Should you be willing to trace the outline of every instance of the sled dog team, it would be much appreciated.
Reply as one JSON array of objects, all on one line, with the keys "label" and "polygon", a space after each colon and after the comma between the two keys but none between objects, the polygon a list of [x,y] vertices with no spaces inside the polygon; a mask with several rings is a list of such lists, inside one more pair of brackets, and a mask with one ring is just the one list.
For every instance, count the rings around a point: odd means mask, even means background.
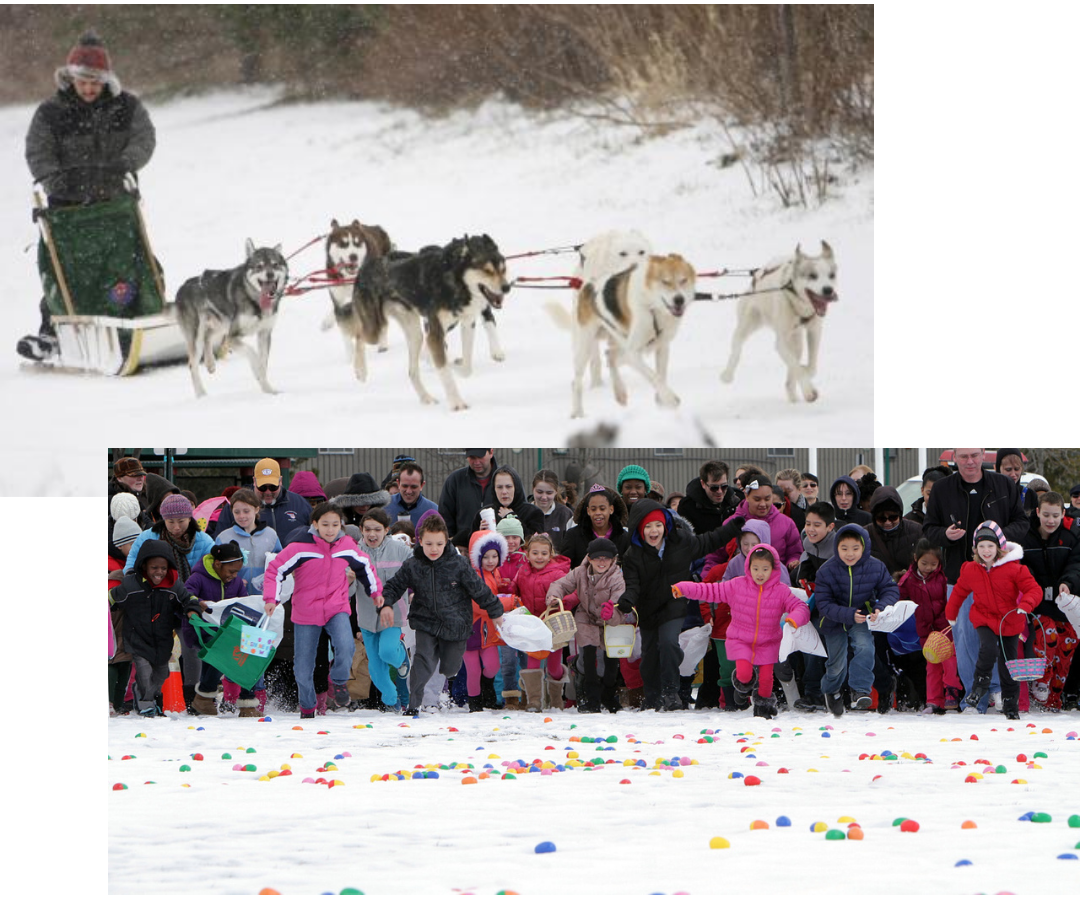
[{"label": "sled dog team", "polygon": [[[322,327],[339,327],[357,379],[367,380],[366,344],[387,350],[389,322],[396,321],[406,337],[409,378],[422,404],[437,402],[420,381],[420,352],[425,346],[435,367],[451,410],[467,409],[452,372],[470,376],[476,326],[483,322],[493,360],[504,360],[494,321],[510,288],[503,254],[489,235],[457,237],[445,246],[426,246],[413,253],[397,250],[381,226],[333,221],[324,244],[333,310]],[[653,388],[658,405],[675,408],[680,400],[667,382],[671,343],[696,293],[695,268],[679,254],[658,255],[640,232],[612,232],[595,237],[579,247],[578,282],[570,314],[554,303],[547,306],[556,322],[571,332],[573,369],[571,417],[584,417],[583,384],[587,367],[594,387],[601,383],[601,348],[604,344],[615,399],[625,407],[629,396],[619,368],[625,364],[643,375]],[[248,238],[245,261],[231,270],[209,270],[183,283],[176,296],[176,314],[186,341],[189,368],[197,397],[205,395],[199,366],[214,374],[216,359],[233,347],[244,353],[263,392],[275,393],[266,376],[271,334],[288,280],[288,265],[280,247],[257,247]],[[819,398],[814,384],[823,322],[830,303],[838,300],[834,250],[823,240],[819,256],[805,255],[799,245],[790,256],[753,271],[750,290],[739,300],[729,359],[720,379],[732,382],[745,340],[764,325],[772,329],[785,370],[788,401],[797,402],[796,387],[808,403]],[[446,336],[457,327],[462,335],[462,355],[450,365]]]}]

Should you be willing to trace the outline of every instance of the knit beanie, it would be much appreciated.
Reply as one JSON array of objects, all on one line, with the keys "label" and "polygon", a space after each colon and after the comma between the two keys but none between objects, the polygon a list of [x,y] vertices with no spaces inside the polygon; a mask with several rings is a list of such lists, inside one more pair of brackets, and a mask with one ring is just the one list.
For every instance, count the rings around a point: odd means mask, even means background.
[{"label": "knit beanie", "polygon": [[523,528],[521,523],[514,514],[509,514],[497,524],[497,532],[505,537],[508,536],[516,536],[524,540],[524,535]]},{"label": "knit beanie", "polygon": [[973,541],[973,547],[977,547],[978,543],[985,540],[994,541],[1000,548],[1005,549],[1006,539],[1000,527],[996,522],[989,520],[979,524],[975,533]]},{"label": "knit beanie", "polygon": [[189,500],[181,494],[171,494],[161,501],[159,509],[160,516],[163,518],[171,518],[190,517],[193,513],[193,507]]},{"label": "knit beanie", "polygon": [[638,526],[639,535],[644,538],[644,529],[646,525],[652,522],[659,522],[664,525],[665,533],[667,530],[667,520],[665,514],[662,510],[658,509],[645,515]]},{"label": "knit beanie", "polygon": [[68,53],[64,66],[56,71],[56,82],[61,87],[75,79],[100,81],[108,85],[117,96],[120,92],[120,83],[112,69],[110,56],[102,40],[94,31],[90,30],[82,35]]},{"label": "knit beanie", "polygon": [[622,483],[628,479],[636,480],[640,480],[644,482],[646,492],[651,491],[651,480],[646,470],[642,467],[633,463],[623,468],[618,475],[616,490],[621,493]]},{"label": "knit beanie", "polygon": [[113,528],[112,539],[114,545],[120,545],[136,539],[142,533],[137,524],[129,517],[125,515],[117,517]]},{"label": "knit beanie", "polygon": [[439,512],[437,509],[432,508],[424,512],[419,518],[416,524],[415,532],[418,536],[424,523],[428,518],[433,516],[442,518]]},{"label": "knit beanie", "polygon": [[294,474],[289,487],[289,490],[306,498],[321,498],[325,499],[327,496],[315,474],[309,471],[301,471]]},{"label": "knit beanie", "polygon": [[139,500],[134,494],[125,491],[121,491],[114,495],[110,502],[110,515],[113,520],[119,520],[123,515],[133,520],[137,520],[141,514],[141,506]]},{"label": "knit beanie", "polygon": [[1000,473],[1003,460],[1007,457],[1015,455],[1020,459],[1022,464],[1024,459],[1023,455],[1020,449],[1014,448],[1001,448],[997,450],[995,461],[995,471]]}]

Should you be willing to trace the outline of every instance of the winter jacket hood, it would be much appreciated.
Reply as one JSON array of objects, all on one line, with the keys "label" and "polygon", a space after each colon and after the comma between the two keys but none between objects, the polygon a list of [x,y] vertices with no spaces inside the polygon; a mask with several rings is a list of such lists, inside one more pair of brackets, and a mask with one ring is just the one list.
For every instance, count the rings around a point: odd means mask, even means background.
[{"label": "winter jacket hood", "polygon": [[846,535],[856,535],[863,542],[863,553],[855,563],[848,567],[838,555],[826,561],[817,572],[815,587],[815,622],[819,622],[822,630],[829,633],[848,629],[855,625],[854,613],[867,614],[893,604],[899,597],[899,591],[886,566],[882,561],[872,556],[872,542],[866,530],[853,522],[840,527],[836,532],[836,548]]},{"label": "winter jacket hood", "polygon": [[746,525],[754,520],[763,521],[769,525],[771,538],[769,542],[778,553],[785,564],[797,561],[802,551],[802,546],[800,534],[793,521],[774,506],[770,505],[768,512],[764,518],[750,517],[748,501],[744,500],[738,504],[735,515],[744,517],[746,521],[742,530],[746,531]]},{"label": "winter jacket hood", "polygon": [[245,580],[240,577],[239,573],[228,582],[224,582],[213,567],[213,557],[208,552],[193,568],[191,574],[185,582],[187,589],[196,597],[203,600],[219,600],[247,595]]},{"label": "winter jacket hood", "polygon": [[496,531],[485,530],[474,532],[469,542],[469,561],[478,572],[482,569],[482,558],[490,550],[496,550],[498,554],[497,567],[502,565],[505,561],[509,552],[506,538]]}]

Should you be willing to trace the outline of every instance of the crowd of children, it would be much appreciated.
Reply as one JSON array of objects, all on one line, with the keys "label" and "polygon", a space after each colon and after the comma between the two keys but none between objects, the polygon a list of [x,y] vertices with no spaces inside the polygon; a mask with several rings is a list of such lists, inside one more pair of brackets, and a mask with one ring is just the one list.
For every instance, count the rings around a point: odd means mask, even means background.
[{"label": "crowd of children", "polygon": [[[437,704],[446,679],[471,712],[498,707],[540,709],[575,703],[581,712],[617,711],[627,705],[674,711],[689,706],[694,677],[681,673],[690,631],[709,633],[702,677],[717,683],[721,706],[772,718],[783,706],[843,712],[887,707],[894,697],[926,714],[966,707],[984,710],[995,667],[1001,682],[1000,710],[1013,719],[1031,702],[1057,710],[1075,703],[1069,671],[1077,636],[1060,603],[1080,591],[1080,528],[1057,493],[1045,492],[1032,512],[1032,530],[1023,544],[1006,540],[1000,525],[988,519],[976,529],[971,556],[949,586],[942,549],[927,538],[897,543],[896,491],[873,492],[871,524],[858,506],[865,479],[836,479],[828,502],[816,500],[817,477],[785,469],[774,480],[752,466],[739,473],[706,528],[698,529],[651,491],[644,468],[626,467],[613,488],[593,484],[570,512],[558,515],[559,488],[544,470],[533,481],[556,496],[538,498],[543,519],[560,525],[548,532],[509,488],[464,531],[454,533],[435,507],[392,523],[381,505],[345,508],[331,500],[314,501],[309,523],[282,537],[260,519],[260,499],[247,488],[229,498],[232,524],[212,539],[195,519],[192,500],[177,492],[161,500],[154,525],[140,530],[135,496],[120,492],[110,501],[110,710],[157,715],[170,658],[180,658],[195,715],[216,715],[219,692],[245,716],[259,715],[280,686],[279,706],[288,710],[290,690],[304,719],[330,709],[374,705],[412,715]],[[212,602],[253,596],[268,616],[286,603],[285,634],[265,677],[248,687],[235,686],[199,654],[200,640],[191,627]],[[500,629],[504,613],[520,607],[539,617],[570,610],[577,629],[568,647],[524,653],[507,646]],[[920,652],[927,642],[946,639],[968,597],[978,650],[972,683],[962,686],[954,658]],[[869,626],[899,600],[915,602],[908,643]],[[1010,673],[1010,660],[1045,654],[1048,674],[1027,695]],[[636,629],[641,651],[625,658],[608,654],[606,630],[631,623]],[[785,625],[820,638],[820,650],[779,656]],[[924,481],[924,493],[904,522],[914,523],[939,476]],[[710,489],[719,465],[702,466],[701,488]],[[511,469],[506,486],[523,484]],[[528,513],[528,526],[512,510]]]}]

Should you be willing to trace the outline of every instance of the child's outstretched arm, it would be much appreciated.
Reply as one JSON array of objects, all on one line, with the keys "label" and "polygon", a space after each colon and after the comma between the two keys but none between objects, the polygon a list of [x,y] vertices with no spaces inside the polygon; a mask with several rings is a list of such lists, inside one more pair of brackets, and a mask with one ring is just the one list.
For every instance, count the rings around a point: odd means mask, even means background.
[{"label": "child's outstretched arm", "polygon": [[733,583],[727,582],[700,583],[690,581],[676,582],[672,587],[672,594],[676,597],[684,597],[712,604],[724,603],[729,602],[731,593],[733,589]]},{"label": "child's outstretched arm", "polygon": [[345,559],[349,567],[370,597],[374,600],[382,593],[382,585],[369,556],[357,547],[348,547],[340,551],[335,552],[333,556]]},{"label": "child's outstretched arm", "polygon": [[793,594],[789,594],[784,603],[785,615],[784,620],[790,622],[796,628],[806,624],[810,621],[810,613],[808,604]]}]

